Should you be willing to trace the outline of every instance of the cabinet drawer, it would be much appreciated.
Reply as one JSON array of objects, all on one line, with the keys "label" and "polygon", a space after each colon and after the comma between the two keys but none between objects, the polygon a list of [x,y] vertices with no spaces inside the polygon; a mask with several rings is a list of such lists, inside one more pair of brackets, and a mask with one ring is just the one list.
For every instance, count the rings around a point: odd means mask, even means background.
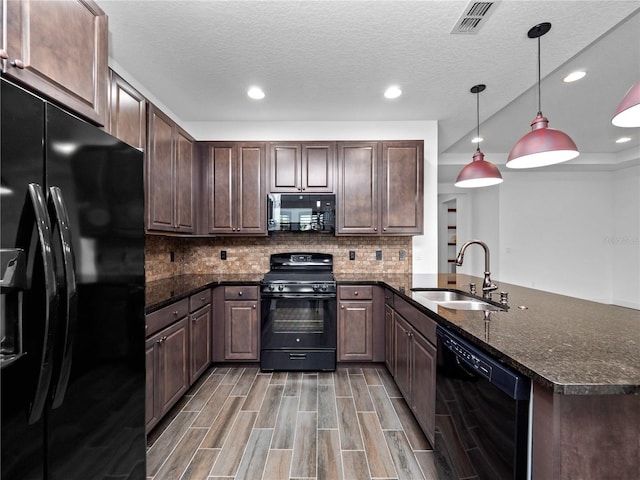
[{"label": "cabinet drawer", "polygon": [[168,306],[146,315],[146,336],[148,337],[153,334],[175,322],[175,321],[188,315],[189,303],[189,299],[185,298]]},{"label": "cabinet drawer", "polygon": [[373,286],[370,285],[366,286],[356,285],[351,286],[339,286],[339,298],[342,300],[373,300]]},{"label": "cabinet drawer", "polygon": [[193,312],[206,305],[211,303],[211,289],[207,289],[190,296],[189,301],[189,311]]},{"label": "cabinet drawer", "polygon": [[403,317],[419,332],[425,337],[435,346],[437,342],[436,331],[437,323],[425,314],[421,312],[403,299],[396,295],[394,299],[394,309]]},{"label": "cabinet drawer", "polygon": [[229,286],[225,288],[225,300],[258,300],[258,286]]}]

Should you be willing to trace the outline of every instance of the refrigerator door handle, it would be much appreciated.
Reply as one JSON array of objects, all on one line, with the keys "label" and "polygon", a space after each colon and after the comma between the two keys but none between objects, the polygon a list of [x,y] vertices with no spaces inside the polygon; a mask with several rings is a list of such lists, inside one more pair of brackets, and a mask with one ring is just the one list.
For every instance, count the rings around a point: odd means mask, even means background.
[{"label": "refrigerator door handle", "polygon": [[60,323],[63,328],[61,340],[58,344],[62,346],[60,368],[52,392],[52,408],[58,408],[63,402],[69,380],[72,362],[73,345],[75,339],[77,320],[77,286],[75,266],[75,256],[72,242],[68,211],[60,188],[52,185],[49,189],[49,214],[52,220],[52,225],[54,232],[57,226],[58,239],[61,247],[61,263],[64,274],[64,296],[61,300],[61,311],[64,317],[60,319]]},{"label": "refrigerator door handle", "polygon": [[[41,252],[44,282],[45,308],[43,323],[43,334],[41,351],[32,353],[38,356],[38,370],[36,387],[27,409],[28,420],[29,424],[35,423],[41,418],[47,399],[53,371],[53,353],[55,342],[55,330],[58,308],[58,290],[56,281],[55,264],[51,239],[52,233],[50,221],[47,212],[45,197],[42,187],[35,183],[30,183],[27,188],[28,205],[22,213],[17,236],[17,246],[24,249],[28,256],[32,256],[36,252],[29,252],[32,242],[34,223]],[[25,322],[30,320],[24,318]]]}]

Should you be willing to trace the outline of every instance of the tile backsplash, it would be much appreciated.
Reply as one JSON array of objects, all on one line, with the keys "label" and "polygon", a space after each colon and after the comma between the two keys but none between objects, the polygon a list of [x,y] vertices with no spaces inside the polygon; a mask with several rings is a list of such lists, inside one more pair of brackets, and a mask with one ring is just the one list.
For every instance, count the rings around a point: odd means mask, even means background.
[{"label": "tile backsplash", "polygon": [[[157,280],[181,274],[231,273],[236,274],[245,274],[250,273],[263,274],[269,270],[269,257],[272,253],[287,252],[317,252],[334,254],[334,273],[339,274],[377,273],[396,274],[410,274],[412,262],[412,236],[395,236],[383,237],[312,235],[282,232],[265,237],[222,237],[202,238],[172,237],[156,235],[146,235],[146,281]],[[349,251],[355,251],[355,260],[349,260]],[[221,259],[221,251],[226,251],[226,260]],[[381,251],[381,260],[376,259],[377,251]]]}]

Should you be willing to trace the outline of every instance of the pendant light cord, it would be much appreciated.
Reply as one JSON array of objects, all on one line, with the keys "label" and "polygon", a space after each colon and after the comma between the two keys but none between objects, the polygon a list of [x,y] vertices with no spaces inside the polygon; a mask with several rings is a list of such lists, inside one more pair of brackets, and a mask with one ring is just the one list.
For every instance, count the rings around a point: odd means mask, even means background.
[{"label": "pendant light cord", "polygon": [[477,151],[479,152],[480,150],[479,145],[480,147],[480,142],[479,123],[479,89],[476,93],[477,103],[477,132],[476,136],[477,144]]},{"label": "pendant light cord", "polygon": [[542,115],[541,106],[541,59],[540,48],[541,50],[540,43],[540,36],[537,37],[538,45],[538,115],[540,116]]}]

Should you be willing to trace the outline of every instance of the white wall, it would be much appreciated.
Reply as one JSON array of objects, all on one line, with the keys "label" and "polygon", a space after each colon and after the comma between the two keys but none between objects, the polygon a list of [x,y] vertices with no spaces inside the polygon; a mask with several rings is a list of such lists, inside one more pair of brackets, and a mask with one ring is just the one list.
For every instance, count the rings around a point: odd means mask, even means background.
[{"label": "white wall", "polygon": [[612,303],[623,306],[640,309],[640,164],[632,167],[620,169],[612,173],[613,191],[613,228],[610,235],[602,239],[612,249]]},{"label": "white wall", "polygon": [[[504,182],[498,186],[472,190],[470,199],[472,222],[471,236],[486,241],[491,248],[491,263],[492,277],[505,282],[605,303],[611,303],[638,309],[640,305],[640,165],[610,171],[580,171],[579,166],[573,171],[503,171]],[[482,269],[480,249],[470,264],[465,254],[465,264],[459,271],[479,275]]]},{"label": "white wall", "polygon": [[611,300],[611,248],[604,240],[612,230],[612,185],[610,172],[528,172],[504,173],[504,182],[500,187],[500,275],[503,280],[512,283],[607,303]]},{"label": "white wall", "polygon": [[204,141],[226,140],[230,141],[239,140],[255,141],[280,140],[424,140],[424,235],[413,237],[413,273],[434,273],[438,272],[437,259],[437,168],[438,155],[437,138],[437,121],[413,121],[395,122],[391,121],[359,122],[330,121],[318,122],[271,122],[186,122],[181,125],[197,140]]}]

